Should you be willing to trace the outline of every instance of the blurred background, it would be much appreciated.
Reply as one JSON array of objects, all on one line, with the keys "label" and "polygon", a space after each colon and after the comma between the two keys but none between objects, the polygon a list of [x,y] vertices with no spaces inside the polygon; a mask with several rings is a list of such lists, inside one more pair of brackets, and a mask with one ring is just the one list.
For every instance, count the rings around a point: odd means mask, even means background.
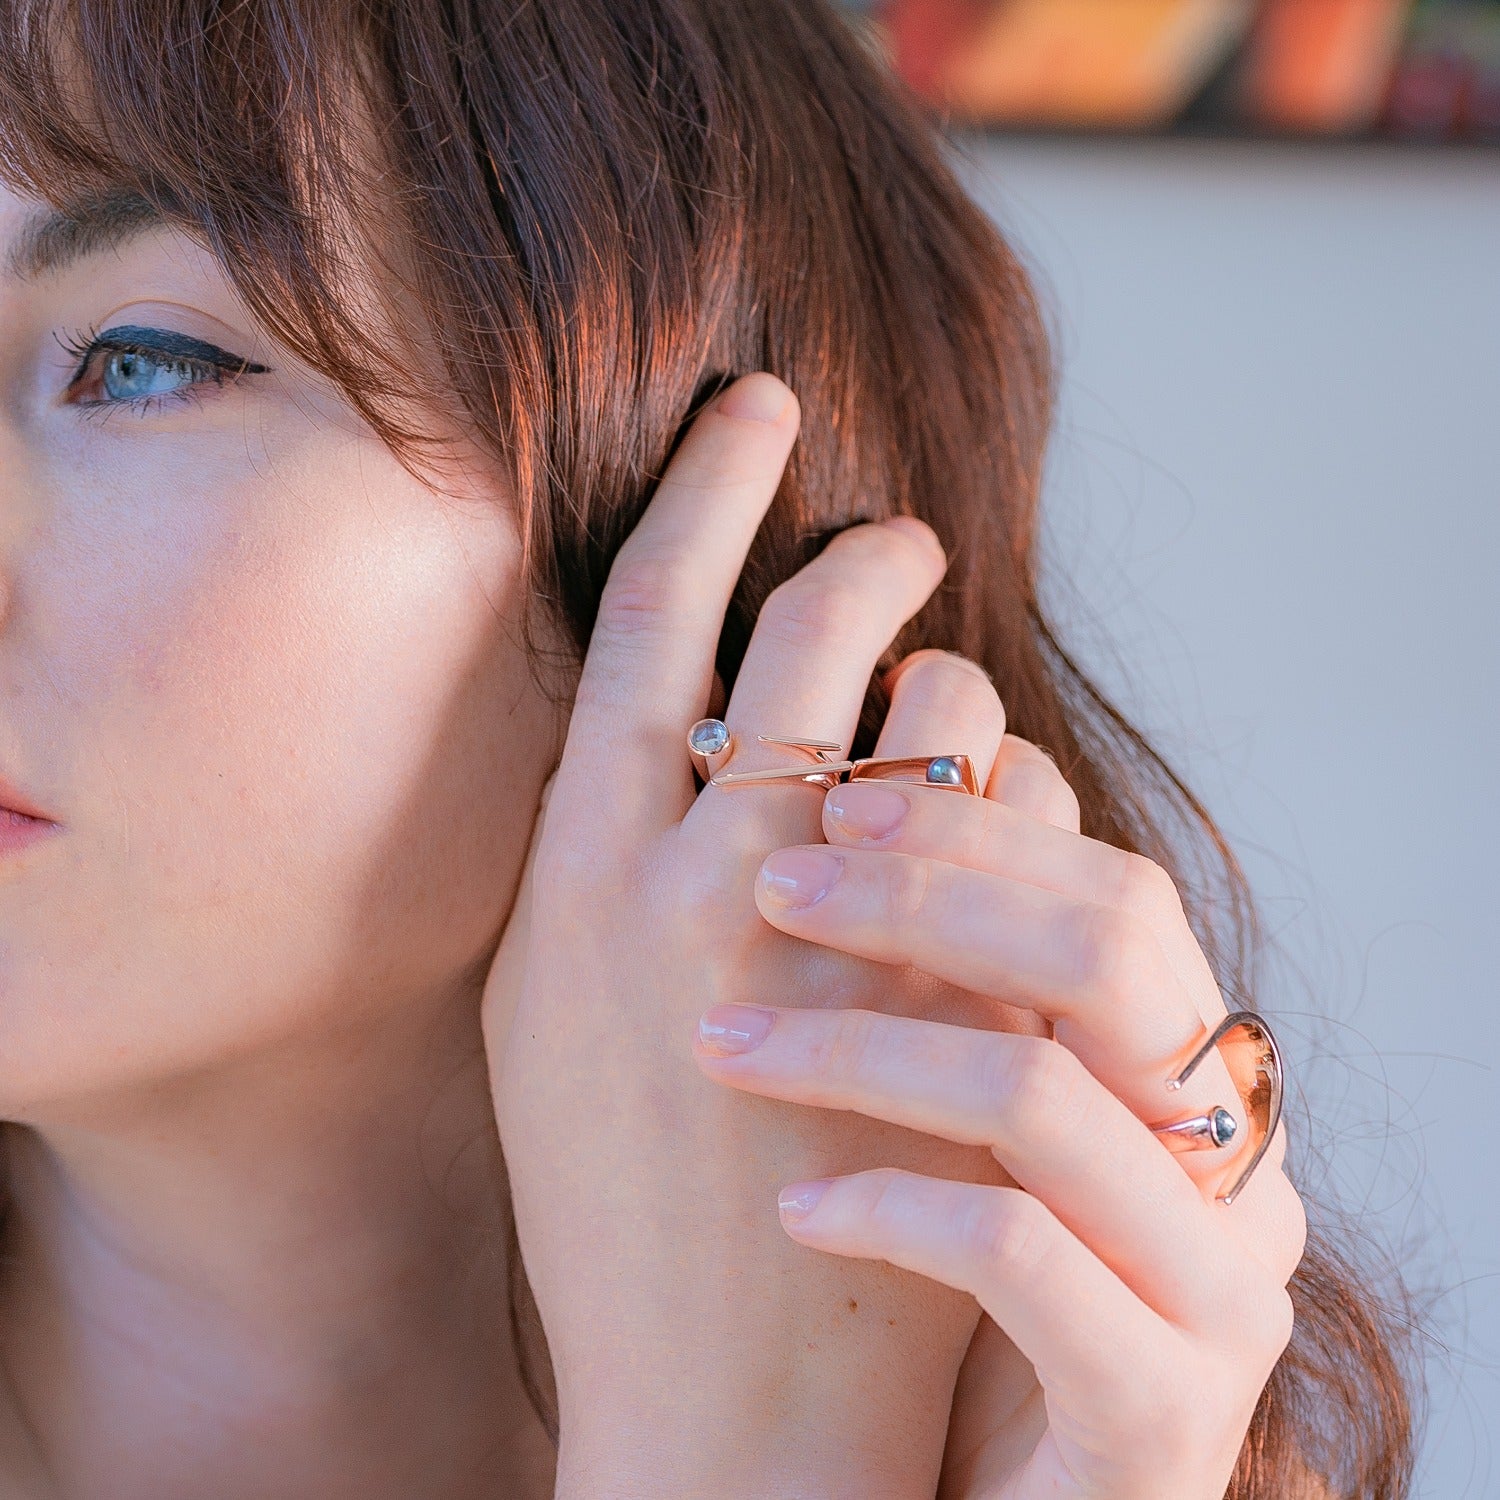
[{"label": "blurred background", "polygon": [[917,91],[956,120],[1021,128],[1500,143],[1500,4],[1495,0],[872,0],[849,6],[898,73]]},{"label": "blurred background", "polygon": [[1067,640],[1202,795],[1248,869],[1273,940],[1258,998],[1285,1041],[1295,1088],[1287,1103],[1300,1182],[1403,1262],[1426,1318],[1430,1397],[1417,1495],[1423,1500],[1500,1500],[1500,995],[1494,944],[1500,924],[1500,798],[1496,794],[1500,641],[1500,0],[891,0],[846,10],[879,54],[933,109],[964,179],[1028,263],[1047,306],[1062,382],[1047,479],[1046,588]]}]

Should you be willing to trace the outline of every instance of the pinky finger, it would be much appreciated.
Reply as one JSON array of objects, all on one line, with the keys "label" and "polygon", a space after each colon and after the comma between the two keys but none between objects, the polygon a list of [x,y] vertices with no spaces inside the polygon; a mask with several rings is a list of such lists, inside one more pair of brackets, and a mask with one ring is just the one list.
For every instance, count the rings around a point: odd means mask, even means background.
[{"label": "pinky finger", "polygon": [[791,1183],[779,1194],[783,1226],[797,1242],[835,1254],[884,1260],[971,1294],[1032,1364],[1044,1388],[1063,1400],[1072,1414],[1101,1427],[1113,1426],[1154,1368],[1164,1368],[1181,1336],[1143,1301],[1036,1197],[1021,1189],[939,1179],[884,1167],[823,1181]]}]

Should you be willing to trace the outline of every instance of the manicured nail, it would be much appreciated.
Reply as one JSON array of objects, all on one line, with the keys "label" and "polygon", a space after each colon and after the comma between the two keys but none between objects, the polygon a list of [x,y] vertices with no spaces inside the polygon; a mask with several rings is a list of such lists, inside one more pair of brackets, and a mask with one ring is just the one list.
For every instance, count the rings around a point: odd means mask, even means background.
[{"label": "manicured nail", "polygon": [[778,905],[791,908],[805,908],[822,899],[837,881],[843,869],[844,860],[830,849],[791,847],[775,851],[765,859],[761,868],[762,887],[770,901]]},{"label": "manicured nail", "polygon": [[711,1008],[700,1017],[699,1036],[701,1044],[715,1053],[728,1055],[746,1053],[753,1050],[763,1042],[775,1019],[775,1012],[760,1007],[737,1004],[721,1004]]},{"label": "manicured nail", "polygon": [[715,401],[715,408],[724,414],[734,417],[774,424],[786,410],[791,396],[785,385],[774,378],[761,380],[743,377]]},{"label": "manicured nail", "polygon": [[840,831],[851,837],[876,840],[886,837],[898,827],[909,812],[911,803],[907,794],[894,787],[865,782],[841,783],[827,795],[826,804],[830,817]]},{"label": "manicured nail", "polygon": [[800,1222],[812,1213],[830,1185],[830,1179],[824,1179],[792,1183],[783,1188],[779,1194],[778,1207],[783,1220],[794,1223]]}]

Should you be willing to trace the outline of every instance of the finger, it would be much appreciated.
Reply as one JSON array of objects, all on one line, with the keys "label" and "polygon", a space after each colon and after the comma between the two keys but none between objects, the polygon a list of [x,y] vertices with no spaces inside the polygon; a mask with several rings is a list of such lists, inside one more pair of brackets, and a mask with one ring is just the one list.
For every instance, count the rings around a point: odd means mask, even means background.
[{"label": "finger", "polygon": [[1302,1197],[1284,1170],[1285,1142],[1285,1120],[1279,1121],[1266,1155],[1233,1203],[1234,1226],[1240,1242],[1279,1285],[1286,1286],[1303,1258],[1308,1234],[1308,1217]]},{"label": "finger", "polygon": [[986,797],[1009,805],[1038,819],[1077,833],[1081,827],[1081,810],[1078,798],[1049,751],[1017,735],[1007,734],[1002,741],[985,790]]},{"label": "finger", "polygon": [[[945,794],[875,780],[844,782],[824,795],[823,836],[833,845],[880,849],[933,858],[1042,887],[1081,902],[1113,907],[1135,915],[1152,927],[1179,981],[1200,1000],[1200,1015],[1205,1022],[1223,1015],[1216,979],[1187,920],[1176,885],[1163,868],[1145,857],[1089,837],[1006,801]],[[1062,785],[1060,777],[1038,752],[1033,752],[1050,767],[1048,779]],[[1041,777],[1027,779],[1034,792],[1043,792]],[[1054,791],[1046,794],[1056,804],[1061,803]]]},{"label": "finger", "polygon": [[[1248,1141],[1246,1111],[1220,1053],[1211,1053],[1178,1092],[1165,1086],[1204,1038],[1204,1021],[1197,1002],[1180,985],[1151,927],[1131,912],[1073,899],[1031,884],[922,856],[822,844],[775,850],[763,863],[756,884],[756,904],[769,922],[786,932],[868,959],[914,966],[964,989],[1036,1011],[1052,1023],[1056,1037],[1107,1087],[1148,1124],[1197,1114],[1215,1106],[1228,1109]],[[1198,1175],[1194,1151],[1176,1158],[1192,1176]]]},{"label": "finger", "polygon": [[[758,735],[825,741],[848,749],[876,664],[902,626],[922,607],[946,571],[946,556],[932,529],[910,517],[889,521],[856,525],[834,536],[820,554],[771,592],[760,612],[723,718],[735,740],[728,757],[715,759],[714,774],[816,764],[806,753],[757,740]],[[756,845],[817,835],[820,788],[790,779],[706,787],[691,815],[697,820],[735,826],[740,840],[753,839]]]},{"label": "finger", "polygon": [[613,560],[582,670],[559,774],[559,805],[595,819],[594,796],[602,767],[608,769],[611,820],[616,827],[645,834],[678,817],[694,786],[683,737],[710,693],[714,657],[725,614],[750,546],[779,484],[799,423],[799,407],[791,390],[768,372],[755,372],[737,381],[694,420],[664,474],[644,514]]},{"label": "finger", "polygon": [[970,756],[979,785],[985,785],[1005,731],[1005,710],[988,673],[979,664],[959,654],[936,648],[925,648],[905,656],[885,679],[892,699],[873,752],[876,758],[902,758],[960,753]]},{"label": "finger", "polygon": [[[1213,1331],[1242,1271],[1263,1280],[1265,1270],[1240,1252],[1226,1215],[1212,1211],[1193,1182],[1123,1103],[1092,1077],[1070,1051],[1051,1039],[963,1027],[863,1010],[796,1009],[720,1004],[701,1017],[694,1053],[701,1069],[719,1081],[750,1092],[817,1107],[850,1110],[966,1145],[988,1146],[1016,1183],[1034,1194],[1154,1310],[1183,1327]],[[1228,1147],[1213,1153],[1225,1173]]]},{"label": "finger", "polygon": [[1031,1363],[1043,1388],[1070,1411],[1110,1429],[1137,1407],[1142,1383],[1182,1336],[1143,1303],[1035,1197],[1021,1189],[948,1181],[892,1168],[878,1168],[820,1182],[790,1183],[780,1194],[782,1222],[788,1234],[802,1244],[835,1254],[884,1260],[973,1295]]}]

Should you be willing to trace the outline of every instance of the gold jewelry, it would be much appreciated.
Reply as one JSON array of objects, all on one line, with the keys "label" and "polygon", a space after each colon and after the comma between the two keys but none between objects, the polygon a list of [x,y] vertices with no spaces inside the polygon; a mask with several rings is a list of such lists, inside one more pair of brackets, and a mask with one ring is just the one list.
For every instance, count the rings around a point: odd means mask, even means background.
[{"label": "gold jewelry", "polygon": [[866,779],[894,780],[956,790],[977,796],[982,794],[970,756],[960,754],[914,757],[866,757],[852,760],[839,758],[843,748],[839,743],[757,734],[757,740],[811,754],[812,764],[741,772],[714,771],[710,758],[731,752],[735,739],[722,720],[704,719],[696,722],[688,732],[688,747],[701,778],[713,786],[793,778],[829,789],[839,784],[846,771],[849,780]]},{"label": "gold jewelry", "polygon": [[[1280,1049],[1266,1020],[1256,1012],[1244,1010],[1230,1013],[1213,1029],[1179,1073],[1165,1082],[1168,1091],[1177,1091],[1215,1048],[1222,1055],[1245,1109],[1251,1156],[1228,1191],[1217,1194],[1217,1200],[1227,1205],[1234,1200],[1260,1161],[1279,1122],[1283,1097],[1283,1070]],[[1239,1135],[1239,1122],[1223,1106],[1215,1106],[1204,1114],[1148,1126],[1170,1150],[1176,1152],[1218,1148],[1228,1144]]]}]

